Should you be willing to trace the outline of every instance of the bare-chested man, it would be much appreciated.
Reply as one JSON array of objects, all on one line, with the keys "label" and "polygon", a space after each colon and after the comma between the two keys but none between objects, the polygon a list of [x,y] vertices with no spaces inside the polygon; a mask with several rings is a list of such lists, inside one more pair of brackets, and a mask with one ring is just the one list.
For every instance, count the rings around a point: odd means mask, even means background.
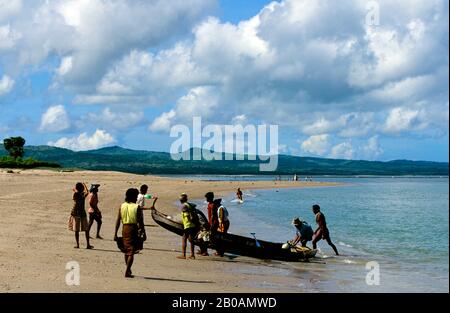
[{"label": "bare-chested man", "polygon": [[321,239],[326,240],[327,243],[331,246],[334,251],[336,255],[339,255],[338,251],[336,247],[332,242],[330,236],[329,231],[326,224],[326,220],[324,215],[320,210],[320,206],[316,204],[312,206],[312,210],[315,215],[316,223],[318,224],[318,228],[314,231],[315,236],[312,242],[313,246],[313,250],[317,248],[317,242],[321,240]]}]

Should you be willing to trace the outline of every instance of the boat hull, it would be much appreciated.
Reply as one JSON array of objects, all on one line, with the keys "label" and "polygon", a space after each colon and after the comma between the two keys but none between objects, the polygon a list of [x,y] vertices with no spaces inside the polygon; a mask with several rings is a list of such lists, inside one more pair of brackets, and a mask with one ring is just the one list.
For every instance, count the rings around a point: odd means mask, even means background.
[{"label": "boat hull", "polygon": [[[262,259],[270,259],[288,261],[303,261],[315,256],[317,251],[307,248],[290,249],[283,249],[281,243],[275,243],[232,234],[228,233],[212,232],[210,236],[208,247],[214,249],[219,249],[228,253]],[[173,220],[167,215],[156,210],[152,210],[152,216],[155,222],[162,227],[180,236],[183,236],[183,227],[182,223]]]}]

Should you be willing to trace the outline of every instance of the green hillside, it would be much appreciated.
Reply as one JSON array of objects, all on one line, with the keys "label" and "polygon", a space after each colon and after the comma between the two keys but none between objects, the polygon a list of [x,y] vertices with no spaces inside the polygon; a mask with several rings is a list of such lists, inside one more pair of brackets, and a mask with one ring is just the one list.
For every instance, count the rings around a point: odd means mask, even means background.
[{"label": "green hillside", "polygon": [[[259,172],[260,161],[224,161],[173,161],[169,153],[131,150],[115,146],[90,151],[76,152],[67,149],[45,146],[25,146],[25,156],[43,161],[57,163],[64,167],[97,170],[110,170],[142,174],[276,174],[289,174],[296,173],[300,175],[432,175],[448,176],[448,162],[437,162],[399,160],[387,162],[348,160],[341,160],[280,155],[278,171],[270,173]],[[8,154],[0,144],[0,156]]]}]

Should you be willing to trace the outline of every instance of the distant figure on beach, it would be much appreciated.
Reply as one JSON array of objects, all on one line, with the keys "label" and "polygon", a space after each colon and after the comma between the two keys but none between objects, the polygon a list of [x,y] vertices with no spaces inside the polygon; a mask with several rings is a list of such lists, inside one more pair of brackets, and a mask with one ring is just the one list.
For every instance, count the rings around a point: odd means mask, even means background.
[{"label": "distant figure on beach", "polygon": [[126,191],[125,201],[119,209],[116,221],[114,237],[114,241],[118,241],[117,233],[122,222],[122,229],[123,251],[125,253],[125,257],[124,257],[126,265],[125,278],[133,278],[132,271],[131,269],[134,261],[134,254],[138,253],[142,248],[143,242],[147,239],[143,219],[143,213],[136,202],[139,192],[136,188],[131,188]]},{"label": "distant figure on beach", "polygon": [[302,246],[302,247],[306,247],[307,242],[312,240],[313,238],[313,233],[314,233],[311,226],[306,222],[299,219],[300,218],[296,218],[292,220],[292,225],[294,225],[296,229],[296,237],[291,241],[290,242],[291,246],[295,246],[300,242]]},{"label": "distant figure on beach", "polygon": [[[154,210],[155,208],[155,204],[158,199],[158,198],[151,195],[147,193],[149,188],[148,185],[144,184],[140,187],[140,191],[138,196],[137,203],[142,210]],[[153,199],[153,202],[151,206],[149,207],[146,206],[146,200],[150,200],[148,199]]]},{"label": "distant figure on beach", "polygon": [[181,214],[184,230],[182,238],[182,255],[176,258],[182,259],[186,259],[186,251],[187,241],[189,240],[190,244],[190,248],[191,254],[189,259],[195,259],[194,248],[194,240],[199,230],[199,226],[200,222],[199,223],[198,215],[194,212],[192,204],[188,202],[188,198],[187,194],[183,193],[180,197],[180,202],[182,206],[181,209]]},{"label": "distant figure on beach", "polygon": [[312,210],[315,215],[316,223],[318,224],[318,228],[315,230],[314,234],[315,236],[312,242],[313,244],[313,249],[316,249],[317,245],[317,242],[321,240],[321,239],[326,240],[327,244],[331,246],[334,251],[336,255],[339,255],[338,251],[335,245],[332,243],[324,214],[320,211],[320,206],[316,204],[312,206]]},{"label": "distant figure on beach", "polygon": [[238,200],[243,201],[243,194],[241,190],[239,189],[241,188],[238,188],[236,193]]},{"label": "distant figure on beach", "polygon": [[91,249],[94,247],[90,245],[89,238],[89,226],[85,209],[85,199],[89,193],[88,189],[85,183],[78,182],[73,190],[73,199],[74,203],[69,220],[68,226],[69,230],[74,231],[75,233],[76,246],[73,248],[79,248],[79,232],[85,232],[87,246],[86,249]]},{"label": "distant figure on beach", "polygon": [[294,174],[293,181],[298,181],[298,178],[297,174]]},{"label": "distant figure on beach", "polygon": [[89,234],[94,221],[98,222],[97,223],[97,229],[96,238],[99,239],[103,239],[100,235],[100,231],[102,224],[102,214],[98,207],[98,188],[101,186],[98,184],[92,184],[89,191],[90,192],[89,197],[89,207],[88,211],[89,215]]}]

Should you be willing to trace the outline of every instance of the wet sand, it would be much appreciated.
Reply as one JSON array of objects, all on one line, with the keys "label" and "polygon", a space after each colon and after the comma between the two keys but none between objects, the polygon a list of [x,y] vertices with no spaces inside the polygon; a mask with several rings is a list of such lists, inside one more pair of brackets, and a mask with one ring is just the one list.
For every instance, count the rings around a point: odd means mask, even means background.
[{"label": "wet sand", "polygon": [[[185,192],[193,199],[200,199],[208,191],[214,191],[217,196],[223,196],[239,188],[244,189],[292,188],[337,185],[332,183],[275,181],[217,182],[197,181],[111,172],[96,172],[92,171],[64,172],[39,170],[15,171],[9,174],[4,168],[0,172],[0,292],[229,292],[297,292],[302,290],[291,286],[299,286],[300,278],[286,275],[287,271],[282,264],[245,257],[207,257],[197,256],[197,260],[180,260],[175,258],[181,253],[181,238],[157,226],[152,219],[149,211],[145,212],[145,220],[148,239],[142,252],[136,256],[133,271],[135,278],[125,279],[123,254],[118,250],[113,240],[114,224],[118,208],[123,201],[126,188],[138,187],[144,183],[150,186],[149,193],[158,196],[157,210],[174,215],[178,212],[176,202],[180,193]],[[84,233],[80,234],[81,249],[74,249],[75,242],[74,234],[66,228],[72,205],[72,189],[77,181],[101,184],[99,195],[99,207],[103,215],[102,235],[105,240],[91,239],[94,250],[85,250]],[[81,277],[79,286],[67,286],[65,280],[67,272],[66,263],[76,261],[80,266]],[[97,226],[94,222],[93,233]]]}]

